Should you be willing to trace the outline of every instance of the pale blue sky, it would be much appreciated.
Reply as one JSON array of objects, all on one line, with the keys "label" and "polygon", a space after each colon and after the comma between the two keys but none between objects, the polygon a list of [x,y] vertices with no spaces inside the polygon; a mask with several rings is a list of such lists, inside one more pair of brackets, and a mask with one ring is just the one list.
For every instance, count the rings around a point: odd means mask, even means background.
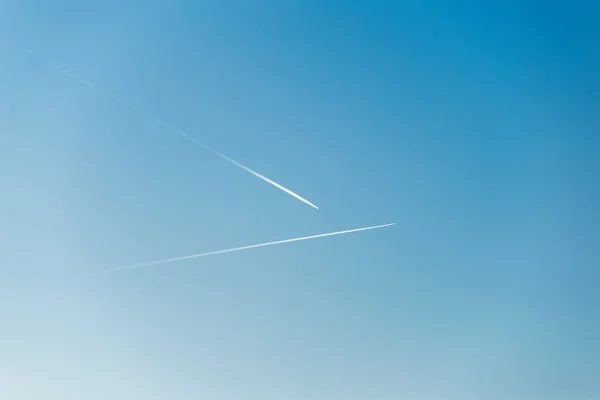
[{"label": "pale blue sky", "polygon": [[[339,2],[166,2],[79,2],[3,1],[0,8],[0,399],[278,399],[511,399],[587,399],[600,396],[600,243],[599,176],[600,87],[599,6],[590,1],[549,4],[531,1]],[[46,65],[43,60],[55,62],[285,185],[321,207],[319,212]],[[394,221],[393,228],[224,255],[85,279],[79,272]]]}]

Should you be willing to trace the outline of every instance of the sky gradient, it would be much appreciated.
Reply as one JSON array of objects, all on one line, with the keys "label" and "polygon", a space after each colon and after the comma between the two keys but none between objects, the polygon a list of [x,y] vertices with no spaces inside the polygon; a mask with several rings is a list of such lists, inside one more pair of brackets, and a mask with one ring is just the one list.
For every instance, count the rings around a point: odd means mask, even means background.
[{"label": "sky gradient", "polygon": [[[315,1],[259,2],[173,1],[109,2],[0,1],[0,400],[241,399],[587,400],[600,397],[600,111],[600,6],[591,1],[549,4],[532,1],[451,2]],[[393,227],[89,277],[82,273],[150,261],[391,222]],[[314,209],[155,123],[157,117],[314,202],[321,209]],[[98,85],[95,91],[50,65],[63,67]],[[144,112],[136,112],[105,95],[109,92]]]}]

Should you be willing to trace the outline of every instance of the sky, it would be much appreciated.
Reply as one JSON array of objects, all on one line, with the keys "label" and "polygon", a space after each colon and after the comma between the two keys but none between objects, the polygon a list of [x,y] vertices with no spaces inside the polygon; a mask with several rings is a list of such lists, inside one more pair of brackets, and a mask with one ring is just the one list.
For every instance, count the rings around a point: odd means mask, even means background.
[{"label": "sky", "polygon": [[[130,399],[243,399],[588,400],[600,397],[600,159],[600,45],[600,7],[597,2],[475,1],[236,1],[54,2],[1,0],[0,11],[0,398],[9,400]],[[156,260],[392,222],[393,227],[90,276],[85,273]],[[154,122],[159,119],[289,188],[319,206],[318,211]],[[65,74],[67,70],[95,84],[94,89]]]}]

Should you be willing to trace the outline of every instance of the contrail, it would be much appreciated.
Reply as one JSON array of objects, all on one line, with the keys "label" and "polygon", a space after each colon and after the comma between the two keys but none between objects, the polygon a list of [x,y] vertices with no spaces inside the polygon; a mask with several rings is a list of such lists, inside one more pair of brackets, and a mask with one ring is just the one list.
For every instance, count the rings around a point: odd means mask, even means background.
[{"label": "contrail", "polygon": [[320,238],[357,232],[376,229],[395,225],[397,223],[389,223],[387,224],[367,227],[347,230],[335,232],[282,240],[270,242],[239,247],[221,250],[203,253],[189,255],[180,257],[165,259],[142,263],[100,271],[97,273],[107,273],[146,267],[154,265],[162,264],[185,260],[233,252],[247,250],[255,248],[264,247],[300,241]]},{"label": "contrail", "polygon": [[320,208],[301,196],[269,178],[236,161],[216,150],[190,136],[176,128],[172,127],[161,120],[155,118],[155,122],[176,133],[196,144],[210,151],[216,155],[259,178],[283,191],[308,205],[316,209]]},{"label": "contrail", "polygon": [[[198,145],[247,172],[279,189],[310,206],[318,210],[319,208],[314,204],[296,193],[267,177],[236,161],[183,132],[159,119],[153,118],[148,114],[124,101],[124,100],[113,94],[105,91],[105,95],[112,99],[117,101],[127,108],[138,113],[162,126],[167,129]],[[97,91],[102,91],[94,83],[82,78],[71,71],[61,67],[49,61],[44,60],[45,63],[54,69],[68,76],[76,81]],[[29,53],[33,54],[32,50],[28,49]]]}]

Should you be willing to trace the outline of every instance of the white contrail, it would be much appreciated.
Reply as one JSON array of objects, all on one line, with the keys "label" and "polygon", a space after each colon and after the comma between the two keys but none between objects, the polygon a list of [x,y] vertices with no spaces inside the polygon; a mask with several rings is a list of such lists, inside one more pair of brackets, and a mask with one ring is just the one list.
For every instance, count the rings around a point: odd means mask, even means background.
[{"label": "white contrail", "polygon": [[[108,97],[119,102],[126,107],[161,125],[172,132],[175,133],[200,146],[260,179],[272,185],[315,209],[320,209],[316,205],[296,193],[276,182],[240,163],[228,157],[222,153],[208,146],[178,129],[158,119],[154,118],[137,108],[129,104],[117,96],[108,92],[104,92]],[[51,62],[47,61],[45,62],[56,70],[67,75],[76,81],[95,90],[100,91],[97,85],[87,80],[82,78],[74,73]],[[29,53],[33,54],[32,50],[28,49]]]},{"label": "white contrail", "polygon": [[155,122],[176,133],[196,144],[210,151],[216,155],[224,159],[242,169],[285,192],[308,205],[316,209],[320,208],[316,205],[292,191],[276,182],[227,156],[190,136],[178,129],[173,127],[158,119],[155,119]]},{"label": "white contrail", "polygon": [[367,227],[315,235],[289,239],[276,241],[233,248],[209,252],[189,255],[180,257],[159,260],[110,269],[99,271],[99,273],[107,273],[139,268],[155,265],[168,263],[185,260],[215,255],[251,249],[256,248],[282,244],[325,237],[345,234],[381,228],[394,225],[397,223],[389,223],[387,224]]}]

